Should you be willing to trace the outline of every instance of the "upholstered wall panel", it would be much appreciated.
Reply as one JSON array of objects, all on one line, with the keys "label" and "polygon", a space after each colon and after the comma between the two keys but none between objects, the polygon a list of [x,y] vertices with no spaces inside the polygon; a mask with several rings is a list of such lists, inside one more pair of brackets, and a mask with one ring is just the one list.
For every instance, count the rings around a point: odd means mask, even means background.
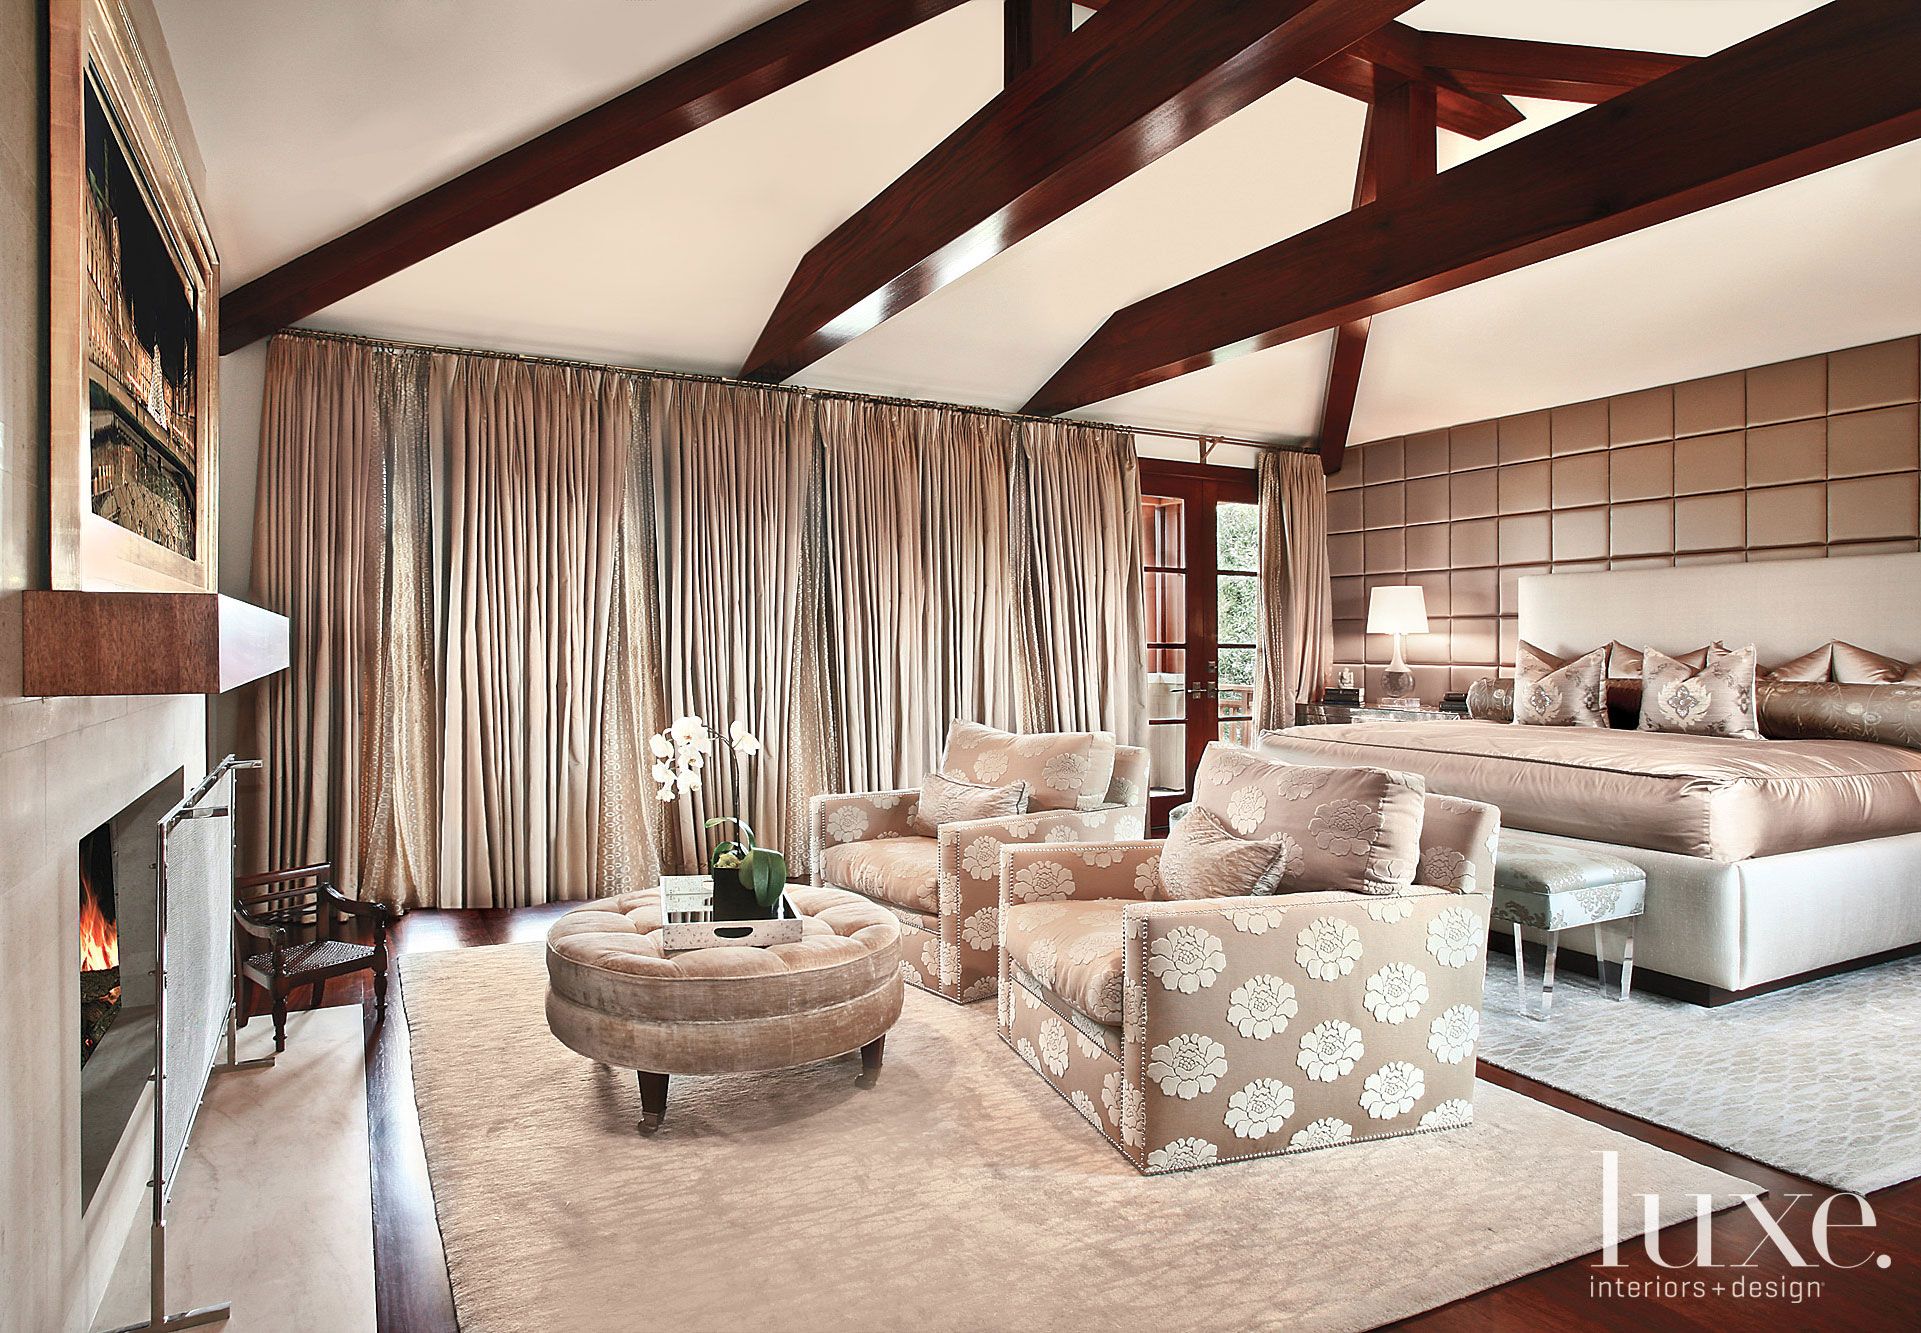
[{"label": "upholstered wall panel", "polygon": [[1416,583],[1426,592],[1431,632],[1410,638],[1407,650],[1422,696],[1430,700],[1512,665],[1517,641],[1515,584],[1522,575],[1916,550],[1921,534],[1921,340],[1912,337],[1359,446],[1330,483],[1329,512],[1337,666],[1352,666],[1376,695],[1392,642],[1364,632],[1368,590],[1384,584]]}]

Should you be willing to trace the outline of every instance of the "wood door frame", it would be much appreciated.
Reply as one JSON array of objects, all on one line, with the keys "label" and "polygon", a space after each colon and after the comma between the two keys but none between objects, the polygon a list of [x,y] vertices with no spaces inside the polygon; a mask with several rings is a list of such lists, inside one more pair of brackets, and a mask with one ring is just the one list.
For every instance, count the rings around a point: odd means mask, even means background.
[{"label": "wood door frame", "polygon": [[[1203,671],[1208,681],[1218,681],[1218,562],[1216,506],[1222,503],[1257,503],[1256,476],[1254,470],[1142,457],[1139,476],[1142,496],[1165,495],[1183,500],[1182,567],[1186,617],[1183,679],[1188,690],[1197,683],[1197,646],[1214,645],[1214,660]],[[1149,824],[1152,831],[1166,828],[1167,812],[1191,795],[1192,776],[1209,741],[1219,736],[1218,699],[1189,692],[1186,699],[1183,724],[1186,743],[1185,785],[1179,794],[1150,795]],[[1205,557],[1204,577],[1196,558]]]}]

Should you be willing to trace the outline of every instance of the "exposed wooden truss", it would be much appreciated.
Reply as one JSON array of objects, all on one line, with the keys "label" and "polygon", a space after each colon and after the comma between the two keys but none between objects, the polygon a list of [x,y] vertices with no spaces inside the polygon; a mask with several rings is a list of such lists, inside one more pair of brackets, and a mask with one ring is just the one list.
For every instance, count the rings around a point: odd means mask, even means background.
[{"label": "exposed wooden truss", "polygon": [[1582,102],[1600,102],[1690,64],[1695,58],[1668,54],[1435,32],[1417,33],[1419,54],[1425,65],[1441,68],[1463,87],[1476,91]]},{"label": "exposed wooden truss", "polygon": [[1224,5],[1217,0],[1115,0],[804,256],[741,373],[746,378],[781,381],[1070,211],[1235,112],[1378,29],[1414,0],[1272,0],[1268,3]]},{"label": "exposed wooden truss", "polygon": [[[1353,208],[1362,208],[1378,197],[1395,197],[1413,182],[1433,176],[1436,170],[1435,96],[1431,85],[1410,80],[1380,94],[1370,109],[1357,176]],[[1340,325],[1331,357],[1320,427],[1316,437],[1325,474],[1333,475],[1342,467],[1372,320],[1364,317]]]},{"label": "exposed wooden truss", "polygon": [[1072,33],[1073,25],[1073,0],[1004,0],[1004,84],[1011,84],[1017,77],[1049,54]]},{"label": "exposed wooden truss", "polygon": [[1136,304],[1113,315],[1025,406],[1029,413],[1068,411],[1725,202],[1921,136],[1921,29],[1912,0],[1832,0],[1829,4],[1447,171]]},{"label": "exposed wooden truss", "polygon": [[647,152],[957,6],[963,0],[803,0],[794,7],[614,98],[410,200],[223,296],[220,313],[221,351],[229,353]]}]

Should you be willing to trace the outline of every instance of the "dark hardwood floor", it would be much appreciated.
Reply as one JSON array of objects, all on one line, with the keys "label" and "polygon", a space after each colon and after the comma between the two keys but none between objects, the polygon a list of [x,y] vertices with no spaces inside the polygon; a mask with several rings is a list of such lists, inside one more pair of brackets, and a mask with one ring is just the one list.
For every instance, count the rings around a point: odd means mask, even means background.
[{"label": "dark hardwood floor", "polygon": [[[1860,1220],[1847,1199],[1833,1207],[1830,1252],[1841,1268],[1821,1262],[1812,1239],[1817,1208],[1836,1191],[1483,1063],[1477,1072],[1485,1080],[1765,1187],[1763,1203],[1806,1267],[1793,1264],[1752,1211],[1743,1207],[1717,1214],[1710,1225],[1716,1269],[1693,1265],[1692,1221],[1668,1228],[1660,1236],[1670,1268],[1658,1265],[1639,1240],[1622,1244],[1619,1267],[1601,1269],[1599,1251],[1424,1313],[1405,1325],[1430,1330],[1593,1330],[1598,1333],[1676,1329],[1752,1330],[1913,1328],[1921,1302],[1921,1179],[1868,1195],[1875,1216],[1872,1229],[1843,1229]],[[454,1333],[457,1328],[414,1103],[402,988],[396,967],[387,1019],[375,1021],[369,984],[357,977],[329,984],[323,1004],[364,1003],[378,1325],[382,1333]],[[395,926],[394,951],[400,955],[541,939],[551,921],[573,903],[521,909],[412,912]],[[1807,1089],[1765,1089],[1788,1117]],[[1736,1294],[1738,1281],[1772,1294]]]}]

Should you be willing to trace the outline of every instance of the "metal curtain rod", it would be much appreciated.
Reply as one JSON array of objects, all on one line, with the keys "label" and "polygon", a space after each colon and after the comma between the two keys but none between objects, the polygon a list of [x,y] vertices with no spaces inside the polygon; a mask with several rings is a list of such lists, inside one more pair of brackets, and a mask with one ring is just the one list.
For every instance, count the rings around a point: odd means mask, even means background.
[{"label": "metal curtain rod", "polygon": [[581,359],[452,346],[297,327],[282,330],[277,335],[443,354],[486,358],[577,369],[608,370],[648,377],[802,395],[808,398],[877,403],[994,417],[1013,421],[1102,427],[1132,434],[1191,441],[1205,448],[1226,444],[1278,452],[1316,453],[1316,447],[1307,442],[1288,443],[1154,427],[1006,412],[974,405],[744,380],[723,376],[594,362]]}]

